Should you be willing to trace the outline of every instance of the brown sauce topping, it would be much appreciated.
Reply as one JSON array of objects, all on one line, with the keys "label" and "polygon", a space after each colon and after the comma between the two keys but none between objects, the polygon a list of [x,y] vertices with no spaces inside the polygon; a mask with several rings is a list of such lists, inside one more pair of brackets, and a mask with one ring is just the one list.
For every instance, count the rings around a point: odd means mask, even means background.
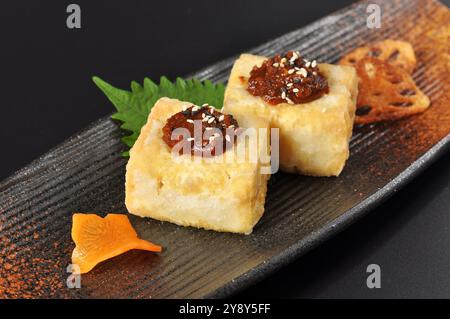
[{"label": "brown sauce topping", "polygon": [[255,96],[260,96],[267,102],[274,105],[281,103],[297,104],[309,102],[319,98],[329,91],[328,83],[326,78],[320,71],[315,60],[311,61],[304,59],[296,51],[290,51],[283,56],[277,55],[264,61],[260,67],[254,66],[250,74],[247,91]]},{"label": "brown sauce topping", "polygon": [[[232,115],[227,115],[222,113],[211,106],[206,104],[200,107],[193,105],[184,109],[184,110],[173,115],[168,119],[163,129],[163,140],[171,149],[180,142],[184,141],[190,143],[191,154],[199,156],[208,157],[222,154],[228,149],[232,147],[238,134],[238,122],[234,119]],[[172,140],[172,134],[176,128],[185,128],[189,134],[184,136],[176,134]],[[201,135],[196,136],[195,125],[201,128]],[[181,148],[178,154],[182,154],[183,149]]]}]

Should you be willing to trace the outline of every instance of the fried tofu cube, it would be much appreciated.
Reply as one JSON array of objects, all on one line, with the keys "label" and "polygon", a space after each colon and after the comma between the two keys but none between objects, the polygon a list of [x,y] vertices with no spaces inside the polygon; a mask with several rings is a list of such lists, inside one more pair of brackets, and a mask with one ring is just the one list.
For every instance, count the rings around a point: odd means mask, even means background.
[{"label": "fried tofu cube", "polygon": [[[218,231],[249,234],[263,214],[268,179],[271,175],[261,173],[263,164],[259,159],[260,153],[268,151],[267,142],[258,144],[258,161],[242,161],[237,159],[235,152],[227,151],[212,158],[201,158],[193,162],[191,154],[183,154],[181,160],[174,161],[170,147],[164,142],[162,129],[168,118],[182,110],[184,106],[193,104],[169,98],[161,98],[154,106],[140,135],[130,152],[130,157],[126,170],[126,207],[131,214],[170,222],[184,226],[190,226]],[[256,128],[268,129],[268,121],[263,119],[251,119]],[[221,156],[232,156],[221,160]],[[242,127],[247,121],[238,124]],[[268,156],[270,167],[270,152]]]},{"label": "fried tofu cube", "polygon": [[247,54],[243,54],[234,63],[225,93],[224,111],[233,115],[238,121],[244,118],[264,118],[268,120],[272,128],[279,128],[279,153],[280,169],[289,172],[295,172],[306,175],[317,176],[339,176],[349,156],[349,143],[352,133],[358,89],[358,79],[354,67],[326,64],[318,64],[319,68],[328,80],[329,92],[321,97],[308,103],[296,104],[281,103],[276,105],[272,105],[264,101],[261,97],[250,94],[247,90],[248,80],[252,69],[255,65],[260,66],[266,57]]}]

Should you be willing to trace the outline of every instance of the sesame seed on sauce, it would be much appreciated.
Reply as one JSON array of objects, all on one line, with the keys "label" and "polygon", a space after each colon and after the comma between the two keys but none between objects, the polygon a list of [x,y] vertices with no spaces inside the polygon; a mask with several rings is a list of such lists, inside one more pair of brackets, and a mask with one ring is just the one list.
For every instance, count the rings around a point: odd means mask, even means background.
[{"label": "sesame seed on sauce", "polygon": [[297,71],[301,73],[298,73],[304,77],[307,77],[308,73],[306,69],[305,68],[301,68],[300,71]]},{"label": "sesame seed on sauce", "polygon": [[288,104],[294,104],[294,102],[290,99],[287,97],[286,98],[286,102],[287,100]]}]

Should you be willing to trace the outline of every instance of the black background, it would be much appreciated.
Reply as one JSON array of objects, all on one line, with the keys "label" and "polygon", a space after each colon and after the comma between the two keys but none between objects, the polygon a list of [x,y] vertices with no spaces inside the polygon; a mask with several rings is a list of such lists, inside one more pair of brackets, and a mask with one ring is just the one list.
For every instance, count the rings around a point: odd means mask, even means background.
[{"label": "black background", "polygon": [[[145,75],[157,80],[162,74],[172,78],[182,76],[292,30],[298,28],[349,4],[354,1],[255,1],[136,1],[29,1],[4,2],[0,11],[1,115],[0,135],[2,143],[0,179],[4,178],[98,118],[112,112],[113,108],[91,81],[91,75],[98,75],[116,86],[127,88],[131,80],[141,81]],[[412,183],[368,216],[325,244],[269,278],[241,293],[238,297],[400,297],[450,297],[450,154],[447,154]],[[80,4],[82,12],[82,28],[71,30],[66,27],[66,6],[72,2]],[[366,266],[372,263],[380,264],[382,274],[382,289],[371,289],[366,288]]]}]

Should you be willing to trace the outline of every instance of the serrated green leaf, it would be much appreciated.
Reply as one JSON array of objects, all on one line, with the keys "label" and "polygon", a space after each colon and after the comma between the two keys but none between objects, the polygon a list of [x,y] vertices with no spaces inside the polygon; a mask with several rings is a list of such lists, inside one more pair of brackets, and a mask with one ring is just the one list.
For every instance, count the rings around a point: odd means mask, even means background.
[{"label": "serrated green leaf", "polygon": [[[159,85],[155,84],[151,79],[145,78],[142,85],[133,80],[131,83],[131,91],[122,90],[113,86],[96,76],[93,76],[93,81],[113,104],[117,111],[110,117],[121,122],[121,128],[128,132],[129,135],[123,136],[122,141],[131,149],[139,135],[142,127],[146,122],[151,109],[158,99],[162,97],[168,97],[190,102],[197,105],[201,105],[207,103],[218,108],[222,108],[225,87],[222,83],[215,84],[207,80],[202,82],[197,79],[191,79],[185,80],[181,78],[176,78],[175,82],[171,82],[167,77],[161,76]],[[130,155],[127,150],[122,155],[126,157]]]}]

